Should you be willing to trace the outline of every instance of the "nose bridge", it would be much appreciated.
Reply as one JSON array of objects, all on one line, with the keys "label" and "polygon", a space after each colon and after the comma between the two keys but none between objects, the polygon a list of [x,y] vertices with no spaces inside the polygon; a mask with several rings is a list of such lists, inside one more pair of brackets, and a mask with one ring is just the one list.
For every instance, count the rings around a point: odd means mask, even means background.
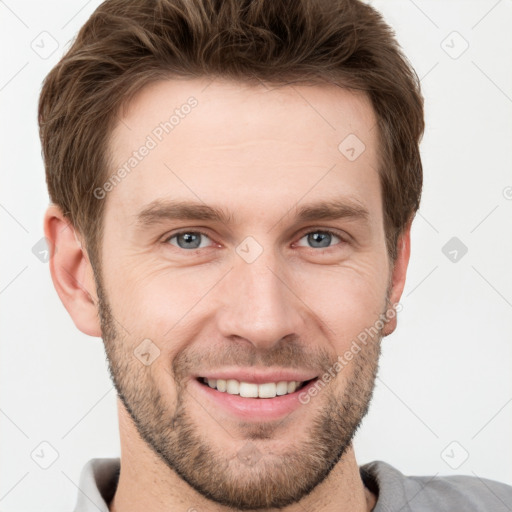
[{"label": "nose bridge", "polygon": [[297,334],[302,320],[298,306],[300,302],[295,297],[284,277],[285,271],[283,263],[276,252],[271,249],[259,249],[255,246],[254,241],[249,240],[245,246],[243,241],[238,248],[233,267],[224,286],[225,299],[219,321],[219,326],[224,336],[238,336],[246,339],[259,348],[268,348],[284,337],[291,334]]}]

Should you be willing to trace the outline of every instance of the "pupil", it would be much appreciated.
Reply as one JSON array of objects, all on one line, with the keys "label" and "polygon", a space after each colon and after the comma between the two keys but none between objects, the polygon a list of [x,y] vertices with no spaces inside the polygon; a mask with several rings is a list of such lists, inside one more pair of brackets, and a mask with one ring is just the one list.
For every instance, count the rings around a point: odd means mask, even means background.
[{"label": "pupil", "polygon": [[[191,233],[186,233],[179,236],[178,237],[178,245],[183,248],[188,248],[192,247],[195,248],[199,247],[200,243],[199,242],[199,237],[197,234]],[[186,243],[180,243],[180,240],[182,240]]]},{"label": "pupil", "polygon": [[[328,247],[330,243],[331,234],[320,232],[316,232],[309,235],[308,234],[309,242],[313,244],[315,247]],[[321,245],[316,245],[316,246],[314,244],[318,243],[319,241]]]}]

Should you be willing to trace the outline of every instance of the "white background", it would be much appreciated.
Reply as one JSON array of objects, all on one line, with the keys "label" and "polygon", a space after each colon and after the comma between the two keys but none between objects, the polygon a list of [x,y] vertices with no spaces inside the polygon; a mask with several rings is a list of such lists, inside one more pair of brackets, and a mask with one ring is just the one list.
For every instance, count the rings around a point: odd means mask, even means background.
[{"label": "white background", "polygon": [[[423,203],[414,223],[411,261],[397,331],[383,342],[383,355],[371,410],[354,442],[359,464],[382,459],[407,474],[428,475],[468,474],[512,484],[512,170],[512,1],[385,0],[372,2],[384,14],[421,79],[426,103],[426,133],[421,146],[425,173]],[[44,2],[0,2],[1,63],[0,100],[2,105],[0,214],[1,232],[0,316],[1,326],[1,445],[0,510],[15,512],[73,510],[81,468],[92,457],[119,457],[119,446],[115,394],[108,376],[102,341],[78,332],[59,300],[51,282],[48,266],[33,255],[32,248],[42,237],[42,217],[48,203],[36,121],[36,106],[42,79],[61,56],[70,40],[100,2],[83,0]],[[453,263],[441,250],[455,236],[468,248],[468,253]],[[39,443],[48,442],[60,455],[48,469],[43,469],[30,457],[33,450],[50,460],[52,449]],[[42,59],[33,48],[48,52],[58,43],[55,53]]]}]

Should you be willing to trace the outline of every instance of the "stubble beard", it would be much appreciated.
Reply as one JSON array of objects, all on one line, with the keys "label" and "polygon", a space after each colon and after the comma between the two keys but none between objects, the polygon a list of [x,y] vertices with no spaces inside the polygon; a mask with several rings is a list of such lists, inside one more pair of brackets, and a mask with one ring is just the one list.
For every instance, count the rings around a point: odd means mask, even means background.
[{"label": "stubble beard", "polygon": [[[271,439],[278,425],[270,422],[255,424],[240,423],[236,437],[243,433],[247,440],[238,451],[243,457],[227,453],[226,449],[216,445],[215,439],[208,435],[207,424],[212,418],[205,418],[204,424],[199,424],[189,415],[192,408],[208,414],[194,399],[176,376],[185,374],[184,367],[173,365],[172,375],[176,389],[176,406],[172,408],[157,385],[152,372],[134,357],[133,349],[138,343],[119,331],[100,281],[97,279],[98,302],[102,332],[111,378],[121,401],[141,437],[166,466],[202,496],[220,505],[242,510],[280,509],[299,501],[324,481],[345,453],[369,408],[377,374],[382,334],[371,339],[351,361],[351,373],[344,390],[336,393],[333,385],[326,386],[305,407],[313,407],[316,412],[306,428],[302,443],[290,442],[286,450],[274,455],[266,449],[264,439]],[[316,400],[323,400],[324,408],[317,407]],[[177,356],[175,363],[186,360]]]}]

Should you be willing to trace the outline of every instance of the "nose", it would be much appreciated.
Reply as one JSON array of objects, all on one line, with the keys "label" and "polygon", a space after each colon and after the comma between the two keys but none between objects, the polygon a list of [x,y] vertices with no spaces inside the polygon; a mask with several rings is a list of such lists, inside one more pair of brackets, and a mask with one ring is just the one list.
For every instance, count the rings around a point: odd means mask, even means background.
[{"label": "nose", "polygon": [[227,338],[243,338],[252,344],[255,348],[263,350],[269,349],[275,345],[282,339],[290,335],[298,336],[303,328],[304,323],[303,304],[298,297],[289,274],[284,266],[275,255],[268,251],[264,251],[255,262],[248,263],[241,258],[236,257],[234,267],[229,273],[223,283],[222,292],[223,296],[222,305],[217,314],[218,327],[222,335]]}]

